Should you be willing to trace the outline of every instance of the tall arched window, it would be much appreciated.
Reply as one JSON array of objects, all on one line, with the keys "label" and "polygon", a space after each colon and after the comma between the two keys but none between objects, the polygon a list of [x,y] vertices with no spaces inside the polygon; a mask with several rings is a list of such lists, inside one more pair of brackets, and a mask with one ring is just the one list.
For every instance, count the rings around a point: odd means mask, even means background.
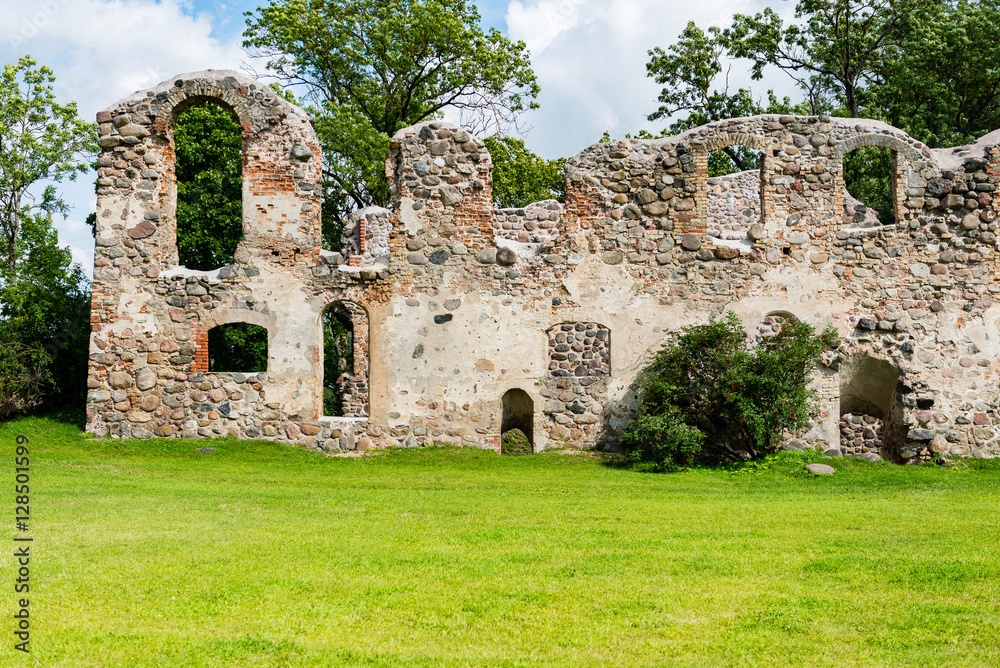
[{"label": "tall arched window", "polygon": [[369,343],[368,317],[363,307],[351,301],[336,301],[328,306],[322,315],[323,347],[323,387],[324,401],[323,414],[327,416],[367,417],[369,413],[368,359]]},{"label": "tall arched window", "polygon": [[181,112],[174,127],[177,192],[176,222],[179,264],[190,269],[211,270],[230,263],[243,232],[242,179],[242,130],[239,122],[231,110],[216,102],[208,101]]}]

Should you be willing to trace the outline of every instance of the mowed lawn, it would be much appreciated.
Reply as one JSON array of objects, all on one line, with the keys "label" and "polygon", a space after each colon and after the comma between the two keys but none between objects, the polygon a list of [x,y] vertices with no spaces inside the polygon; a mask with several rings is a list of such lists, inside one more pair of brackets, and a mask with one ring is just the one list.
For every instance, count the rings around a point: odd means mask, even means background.
[{"label": "mowed lawn", "polygon": [[[75,425],[30,418],[1,426],[0,503],[9,515],[0,585],[0,665],[109,666],[1000,666],[1000,465],[977,461],[947,469],[834,461],[834,477],[811,477],[801,467],[819,456],[788,454],[759,467],[668,475],[642,474],[609,465],[593,455],[549,453],[512,459],[473,449],[416,449],[356,458],[327,458],[279,444],[225,440],[121,442],[85,439]],[[13,650],[13,452],[16,433],[28,435],[31,449],[31,655]]]}]

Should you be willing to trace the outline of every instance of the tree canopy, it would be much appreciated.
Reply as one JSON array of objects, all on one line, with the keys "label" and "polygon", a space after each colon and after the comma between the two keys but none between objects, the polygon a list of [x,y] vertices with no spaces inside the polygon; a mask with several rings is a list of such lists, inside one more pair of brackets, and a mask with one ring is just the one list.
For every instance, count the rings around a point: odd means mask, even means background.
[{"label": "tree canopy", "polygon": [[[771,7],[752,16],[736,14],[729,26],[704,30],[690,23],[671,46],[651,49],[646,73],[664,86],[650,121],[687,112],[696,124],[756,113],[800,113],[872,118],[893,124],[933,147],[961,144],[1000,127],[1000,41],[1000,3],[996,0],[797,0],[794,21],[786,24]],[[749,88],[730,93],[727,78],[721,78],[726,60],[746,61],[755,80],[762,79],[768,66],[784,72],[797,83],[802,95],[801,101],[778,104],[768,91],[769,105],[761,105]]]},{"label": "tree canopy", "polygon": [[0,259],[0,386],[0,416],[34,407],[46,401],[80,405],[83,396],[89,338],[89,286],[79,265],[73,264],[69,249],[59,246],[51,215],[68,210],[53,184],[86,170],[86,157],[97,148],[95,127],[78,119],[75,104],[61,105],[54,100],[52,71],[25,55],[16,66],[6,65],[0,83]]},{"label": "tree canopy", "polygon": [[494,29],[483,32],[477,8],[464,0],[275,0],[248,17],[244,46],[264,58],[284,86],[299,85],[314,117],[324,153],[325,198],[324,215],[328,243],[339,244],[339,223],[356,208],[389,203],[389,189],[384,167],[390,137],[399,129],[453,110],[463,115],[465,124],[480,135],[509,128],[523,110],[534,107],[539,90],[525,44],[507,39]]},{"label": "tree canopy", "polygon": [[563,200],[565,196],[564,167],[565,159],[545,160],[526,148],[524,140],[507,136],[493,136],[483,140],[493,160],[493,201],[495,206],[502,208],[524,207],[530,203],[550,199]]},{"label": "tree canopy", "polygon": [[14,283],[18,281],[27,242],[21,230],[28,220],[43,225],[56,212],[65,213],[68,207],[59,196],[54,183],[66,178],[72,179],[89,168],[85,158],[96,150],[96,132],[94,126],[79,119],[75,102],[63,105],[56,102],[53,90],[54,74],[48,67],[40,66],[29,56],[23,56],[16,65],[5,65],[0,81],[0,259],[2,263],[0,277],[5,282]]}]

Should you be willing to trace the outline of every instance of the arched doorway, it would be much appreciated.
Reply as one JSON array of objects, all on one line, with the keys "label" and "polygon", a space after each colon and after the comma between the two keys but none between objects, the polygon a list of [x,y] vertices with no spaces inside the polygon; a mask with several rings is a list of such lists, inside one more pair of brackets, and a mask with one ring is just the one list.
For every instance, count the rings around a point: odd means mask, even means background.
[{"label": "arched doorway", "polygon": [[[534,403],[531,397],[524,391],[515,387],[507,391],[502,398],[501,443],[501,452],[504,452],[504,436],[514,430],[519,430],[527,439],[527,443],[533,452],[534,437],[533,439]],[[507,440],[513,440],[511,434]]]}]

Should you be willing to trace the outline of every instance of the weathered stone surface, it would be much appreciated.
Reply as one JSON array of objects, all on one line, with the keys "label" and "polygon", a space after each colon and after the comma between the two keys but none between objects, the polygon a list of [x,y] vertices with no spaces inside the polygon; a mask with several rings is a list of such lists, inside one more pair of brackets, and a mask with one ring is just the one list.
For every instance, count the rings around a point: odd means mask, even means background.
[{"label": "weathered stone surface", "polygon": [[511,266],[517,263],[517,254],[511,249],[506,247],[502,247],[497,250],[497,263],[504,266]]},{"label": "weathered stone surface", "polygon": [[[894,128],[862,119],[762,116],[715,123],[671,137],[594,144],[566,162],[566,202],[545,201],[506,210],[492,206],[492,161],[480,139],[437,119],[398,131],[390,140],[387,170],[392,207],[352,213],[338,248],[321,250],[322,160],[309,117],[257,82],[226,71],[185,75],[125,99],[101,113],[97,219],[87,424],[92,434],[123,438],[153,435],[269,437],[324,451],[446,443],[492,447],[503,425],[519,419],[539,450],[554,446],[614,449],[636,406],[634,384],[647,356],[672,331],[733,309],[758,336],[773,335],[779,318],[792,317],[841,332],[841,346],[825,353],[816,387],[820,413],[796,440],[835,456],[915,462],[931,455],[1000,455],[1000,394],[995,391],[999,352],[995,339],[996,192],[1000,151],[988,143],[933,151]],[[214,97],[239,117],[244,151],[244,236],[227,266],[206,271],[178,268],[173,153],[166,142],[179,109]],[[842,158],[865,144],[894,150],[900,195],[893,225],[842,190]],[[213,327],[240,323],[267,328],[267,366],[252,373],[217,370],[207,351]],[[714,178],[704,175],[703,149],[750,139],[768,152],[762,169]],[[324,380],[323,321],[350,329],[353,362]],[[857,425],[834,418],[847,403],[887,412]],[[324,418],[324,384],[347,406],[348,418]]]},{"label": "weathered stone surface", "polygon": [[835,469],[831,466],[825,464],[813,463],[814,464],[809,464],[804,467],[806,471],[815,475],[835,475]]},{"label": "weathered stone surface", "polygon": [[701,247],[701,239],[697,234],[687,233],[681,236],[681,245],[685,250],[692,251],[698,251]]},{"label": "weathered stone surface", "polygon": [[602,260],[607,264],[612,265],[616,265],[620,264],[624,259],[624,255],[620,251],[614,250],[612,251],[605,251],[602,256]]},{"label": "weathered stone surface", "polygon": [[128,231],[128,236],[135,240],[147,238],[155,233],[157,228],[154,224],[148,221],[144,220]]},{"label": "weathered stone surface", "polygon": [[142,367],[136,373],[136,387],[140,390],[145,391],[155,387],[157,380],[155,371],[148,367]]}]

